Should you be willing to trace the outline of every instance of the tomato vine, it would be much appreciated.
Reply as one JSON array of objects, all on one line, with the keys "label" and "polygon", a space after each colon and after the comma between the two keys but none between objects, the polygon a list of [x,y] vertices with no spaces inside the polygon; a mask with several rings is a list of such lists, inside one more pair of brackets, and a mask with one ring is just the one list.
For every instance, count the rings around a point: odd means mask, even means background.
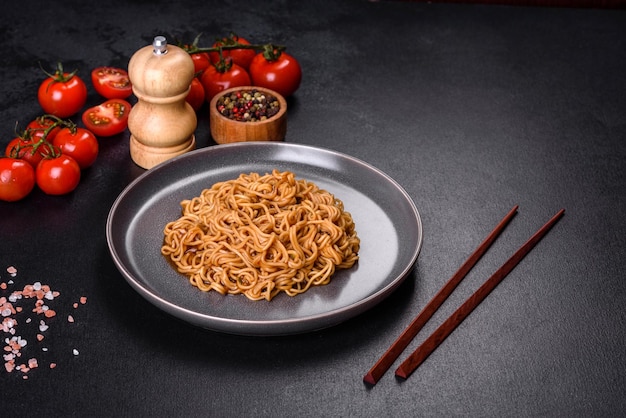
[{"label": "tomato vine", "polygon": [[286,51],[287,47],[283,45],[279,45],[271,43],[255,44],[241,42],[239,41],[240,37],[234,33],[231,32],[228,37],[218,38],[219,46],[205,47],[199,46],[199,41],[202,34],[197,35],[192,44],[183,44],[179,43],[179,46],[184,49],[190,54],[215,52],[221,55],[223,51],[235,50],[240,49],[245,49],[264,52],[262,53],[268,61],[273,61],[277,59],[282,52]]},{"label": "tomato vine", "polygon": [[[53,130],[60,128],[68,128],[73,135],[77,129],[76,124],[70,120],[60,118],[54,115],[46,114],[36,118],[43,124],[44,121],[52,121],[44,128],[26,128],[22,133],[16,132],[17,137],[24,141],[18,141],[15,146],[10,149],[6,156],[13,158],[19,158],[24,151],[30,151],[31,155],[37,153],[39,149],[45,147],[48,151],[42,154],[42,158],[57,158],[60,154],[60,150],[52,144],[48,137]],[[41,131],[41,135],[34,134]]]}]

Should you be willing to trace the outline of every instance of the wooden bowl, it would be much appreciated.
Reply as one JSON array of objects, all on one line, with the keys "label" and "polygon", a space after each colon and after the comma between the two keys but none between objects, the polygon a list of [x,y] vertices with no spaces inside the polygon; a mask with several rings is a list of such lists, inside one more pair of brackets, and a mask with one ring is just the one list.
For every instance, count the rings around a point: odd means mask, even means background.
[{"label": "wooden bowl", "polygon": [[[210,103],[210,128],[211,134],[215,142],[219,144],[223,144],[236,142],[257,141],[279,141],[284,139],[286,133],[287,123],[287,103],[283,96],[272,90],[265,88],[254,86],[242,86],[228,89],[221,92],[212,99]],[[221,114],[217,108],[217,102],[222,97],[236,91],[245,91],[247,90],[256,90],[265,94],[270,94],[278,100],[280,109],[278,113],[262,121],[239,121],[231,119]]]}]

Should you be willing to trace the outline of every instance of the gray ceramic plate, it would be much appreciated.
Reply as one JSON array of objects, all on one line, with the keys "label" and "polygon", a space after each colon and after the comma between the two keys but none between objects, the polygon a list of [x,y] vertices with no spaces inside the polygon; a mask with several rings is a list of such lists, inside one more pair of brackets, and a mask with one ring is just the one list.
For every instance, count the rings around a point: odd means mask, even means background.
[{"label": "gray ceramic plate", "polygon": [[[412,199],[394,180],[379,170],[355,158],[329,150],[287,143],[255,142],[213,146],[194,151],[172,159],[144,173],[128,186],[115,201],[107,218],[106,233],[109,249],[116,266],[131,286],[151,303],[172,315],[200,327],[233,334],[268,336],[303,333],[335,325],[361,313],[383,300],[401,284],[415,263],[421,248],[423,235],[421,219]],[[349,270],[337,270],[330,284],[313,288],[294,298],[281,293],[271,301],[251,301],[242,295],[223,296],[215,292],[202,292],[190,285],[186,278],[175,271],[160,253],[164,224],[181,216],[179,201],[199,195],[202,189],[211,187],[215,182],[236,178],[241,173],[268,172],[274,169],[294,171],[296,177],[312,181],[344,202],[345,209],[352,214],[361,242],[359,263]]]}]

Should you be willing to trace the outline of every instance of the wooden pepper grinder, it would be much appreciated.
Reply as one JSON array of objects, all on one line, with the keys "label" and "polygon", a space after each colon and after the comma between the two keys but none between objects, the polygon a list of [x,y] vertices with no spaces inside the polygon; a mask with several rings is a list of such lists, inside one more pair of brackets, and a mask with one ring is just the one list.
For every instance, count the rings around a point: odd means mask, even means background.
[{"label": "wooden pepper grinder", "polygon": [[194,64],[188,53],[175,45],[168,45],[165,36],[156,36],[152,44],[138,50],[129,61],[128,70],[134,93],[138,101],[131,109],[128,121],[128,128],[130,132],[130,154],[134,162],[142,168],[149,169],[166,160],[194,149],[196,144],[194,132],[197,126],[197,119],[194,110],[185,100],[194,76]]}]

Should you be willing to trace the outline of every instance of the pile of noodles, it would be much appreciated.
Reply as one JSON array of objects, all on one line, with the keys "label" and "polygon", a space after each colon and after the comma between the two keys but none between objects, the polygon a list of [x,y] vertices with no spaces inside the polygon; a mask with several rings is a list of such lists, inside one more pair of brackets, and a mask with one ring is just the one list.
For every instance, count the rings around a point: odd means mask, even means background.
[{"label": "pile of noodles", "polygon": [[297,180],[292,172],[275,170],[270,174],[260,175],[256,173],[242,174],[236,179],[217,183],[209,189],[204,189],[199,196],[181,202],[182,217],[165,225],[162,254],[168,258],[179,272],[188,276],[190,283],[203,291],[213,290],[223,294],[243,294],[251,300],[271,299],[281,291],[293,296],[304,292],[311,287],[328,284],[335,270],[349,268],[357,262],[360,243],[351,214],[344,211],[343,203],[328,192],[305,180]]}]

